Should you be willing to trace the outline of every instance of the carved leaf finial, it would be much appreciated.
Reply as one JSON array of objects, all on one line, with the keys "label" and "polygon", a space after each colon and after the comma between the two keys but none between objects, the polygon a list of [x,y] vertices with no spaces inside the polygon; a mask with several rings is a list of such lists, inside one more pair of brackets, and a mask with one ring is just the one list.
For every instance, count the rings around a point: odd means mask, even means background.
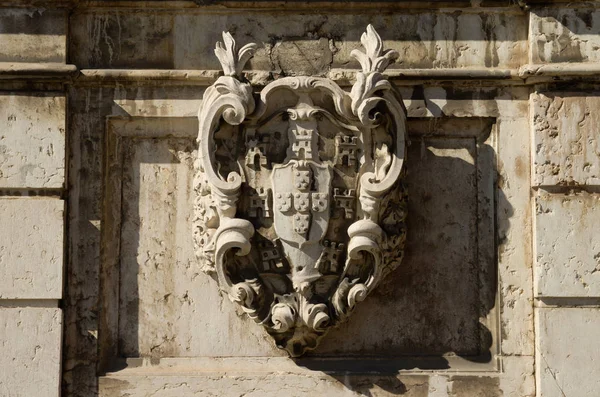
[{"label": "carved leaf finial", "polygon": [[215,53],[220,62],[225,75],[228,76],[239,76],[248,60],[252,58],[257,47],[256,43],[249,43],[242,47],[238,52],[235,40],[229,32],[222,32],[223,42],[216,42]]},{"label": "carved leaf finial", "polygon": [[398,51],[392,50],[383,51],[383,45],[381,38],[373,26],[369,24],[365,33],[362,34],[361,38],[361,42],[366,52],[356,49],[351,52],[351,56],[358,60],[361,65],[363,73],[366,74],[376,72],[382,73],[385,69],[399,57]]},{"label": "carved leaf finial", "polygon": [[391,89],[391,85],[383,73],[386,68],[397,59],[399,55],[397,51],[391,50],[383,50],[383,44],[381,38],[370,23],[361,37],[361,42],[366,52],[356,49],[351,52],[351,56],[358,60],[361,65],[362,70],[356,74],[356,81],[351,91],[351,108],[354,115],[358,117],[363,124],[368,125],[375,125],[377,122],[377,114],[369,114],[381,100],[380,96],[376,95],[377,92]]}]

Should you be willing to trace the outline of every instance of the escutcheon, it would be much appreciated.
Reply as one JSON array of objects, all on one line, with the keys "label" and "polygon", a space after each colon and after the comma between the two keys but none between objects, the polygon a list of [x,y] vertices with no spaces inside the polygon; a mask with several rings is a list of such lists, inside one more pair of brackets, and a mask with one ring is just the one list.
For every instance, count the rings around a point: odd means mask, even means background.
[{"label": "escutcheon", "polygon": [[222,290],[273,337],[278,347],[287,350],[291,356],[299,356],[314,348],[327,330],[345,321],[358,303],[363,300],[387,274],[399,266],[403,256],[406,228],[406,193],[403,183],[406,137],[406,114],[400,95],[382,73],[399,55],[394,51],[383,51],[381,38],[370,24],[360,39],[365,51],[355,50],[351,54],[359,61],[362,70],[356,73],[356,81],[349,93],[327,78],[310,76],[286,77],[273,81],[260,90],[254,88],[242,75],[242,69],[257,47],[248,43],[238,51],[232,35],[223,32],[223,43],[218,42],[215,51],[225,72],[206,92],[199,112],[198,159],[196,163],[194,237],[196,255],[204,271],[215,276]]}]

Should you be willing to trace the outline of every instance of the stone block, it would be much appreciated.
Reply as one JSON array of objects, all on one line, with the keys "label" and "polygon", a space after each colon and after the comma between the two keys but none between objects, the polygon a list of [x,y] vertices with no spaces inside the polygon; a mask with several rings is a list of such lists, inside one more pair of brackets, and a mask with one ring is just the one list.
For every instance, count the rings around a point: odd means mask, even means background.
[{"label": "stone block", "polygon": [[5,8],[0,11],[0,40],[2,44],[0,51],[0,62],[49,62],[64,63],[66,59],[67,12],[62,10],[22,8],[16,9]]},{"label": "stone block", "polygon": [[600,297],[600,237],[596,231],[600,220],[600,196],[595,194],[581,193],[568,195],[541,193],[536,198],[536,216],[535,225],[536,243],[536,262],[535,283],[537,295],[543,297]]},{"label": "stone block", "polygon": [[62,314],[60,309],[54,308],[5,308],[0,307],[0,395],[7,397],[29,397],[34,396],[59,397],[60,377],[61,341]]},{"label": "stone block", "polygon": [[587,8],[578,9],[562,7],[563,8],[548,8],[534,9],[530,14],[530,24],[531,62],[538,63],[583,62],[600,62],[600,54],[597,49],[600,45],[600,11],[593,8]]},{"label": "stone block", "polygon": [[[155,12],[115,13],[111,11],[105,12],[94,11],[93,13],[83,13],[74,15],[70,25],[73,39],[69,44],[76,64],[82,68],[128,68],[151,69],[173,69],[173,16],[167,13]],[[216,31],[214,27],[207,28],[208,25],[196,26],[197,40],[201,40],[209,31]],[[210,53],[203,53],[203,57]]]},{"label": "stone block", "polygon": [[0,202],[0,223],[2,227],[0,231],[0,299],[58,299],[62,298],[63,230],[63,222],[64,202],[58,199],[44,198],[2,198]]},{"label": "stone block", "polygon": [[[385,47],[399,51],[401,61],[390,68],[403,68],[518,67],[527,60],[527,25],[525,15],[510,13],[421,12],[392,14],[377,12],[353,14],[331,10],[325,15],[321,13],[249,13],[243,10],[232,10],[222,13],[181,12],[176,15],[149,10],[139,12],[117,14],[111,11],[82,12],[73,15],[71,51],[73,62],[82,68],[112,68],[127,67],[193,69],[220,69],[218,61],[212,55],[215,42],[221,39],[221,31],[231,31],[240,46],[252,40],[259,44],[259,49],[247,68],[257,70],[273,70],[279,67],[287,73],[301,74],[316,69],[321,73],[328,68],[356,68],[360,65],[350,55],[351,51],[360,47],[360,37],[367,25],[371,22],[385,41]],[[283,66],[277,52],[281,50],[294,54],[292,58],[286,58]],[[316,52],[321,52],[326,56],[315,61]],[[295,64],[290,63],[293,58],[301,60]]]},{"label": "stone block", "polygon": [[65,152],[65,97],[61,94],[31,94],[10,93],[0,95],[0,188],[62,188],[64,184]]},{"label": "stone block", "polygon": [[600,310],[596,308],[541,308],[536,310],[536,334],[537,338],[536,361],[537,395],[545,397],[586,396],[596,396],[600,388],[600,340],[597,333],[600,328]]},{"label": "stone block", "polygon": [[534,177],[533,184],[537,186],[566,185],[564,184],[596,185],[600,184],[600,144],[597,139],[598,135],[597,128],[600,122],[600,96],[598,92],[557,92],[536,94],[532,96],[533,131],[534,147],[533,145]]}]

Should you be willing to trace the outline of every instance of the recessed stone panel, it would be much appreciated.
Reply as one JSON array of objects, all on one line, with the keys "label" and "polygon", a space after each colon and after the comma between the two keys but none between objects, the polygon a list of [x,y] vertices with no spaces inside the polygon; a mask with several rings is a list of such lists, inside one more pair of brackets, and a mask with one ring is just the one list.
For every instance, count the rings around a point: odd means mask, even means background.
[{"label": "recessed stone panel", "polygon": [[60,188],[64,187],[65,163],[65,99],[63,94],[45,94],[19,93],[0,94],[0,188]]},{"label": "recessed stone panel", "polygon": [[[493,330],[481,325],[480,318],[490,313],[480,311],[485,307],[492,307],[495,294],[493,281],[488,280],[494,269],[482,269],[484,237],[487,229],[482,229],[478,239],[481,217],[493,217],[492,213],[482,208],[478,219],[478,202],[493,200],[493,187],[489,181],[478,186],[478,175],[495,172],[488,152],[478,152],[477,139],[490,133],[491,120],[450,119],[433,127],[428,120],[413,120],[408,125],[414,135],[408,156],[410,171],[407,183],[410,190],[408,252],[402,266],[378,287],[349,322],[328,334],[312,356],[367,354],[384,356],[456,353],[469,356],[485,355],[492,347],[487,343]],[[262,329],[240,313],[230,301],[219,294],[216,282],[202,272],[193,258],[193,248],[187,236],[191,233],[191,194],[194,152],[193,131],[186,137],[170,122],[179,137],[160,137],[149,127],[123,129],[119,122],[112,133],[134,132],[136,136],[121,136],[121,154],[113,153],[117,161],[122,161],[122,192],[120,237],[118,326],[119,356],[126,357],[270,356],[283,356]],[[372,333],[373,327],[386,329],[386,333]],[[180,123],[181,128],[190,128],[189,123]],[[486,266],[496,267],[491,261]],[[493,244],[492,233],[488,240]]]},{"label": "recessed stone panel", "polygon": [[541,297],[600,297],[600,235],[596,232],[600,221],[600,196],[596,194],[581,193],[565,195],[561,194],[550,194],[541,192],[536,198],[536,217],[535,221],[536,245],[536,273],[535,282],[537,295]]},{"label": "recessed stone panel", "polygon": [[0,198],[0,223],[2,227],[0,231],[0,299],[58,299],[62,297],[64,200],[50,198]]},{"label": "recessed stone panel", "polygon": [[62,314],[60,309],[54,308],[6,308],[0,307],[0,396],[39,396],[58,397],[60,393],[60,377],[62,322]]}]

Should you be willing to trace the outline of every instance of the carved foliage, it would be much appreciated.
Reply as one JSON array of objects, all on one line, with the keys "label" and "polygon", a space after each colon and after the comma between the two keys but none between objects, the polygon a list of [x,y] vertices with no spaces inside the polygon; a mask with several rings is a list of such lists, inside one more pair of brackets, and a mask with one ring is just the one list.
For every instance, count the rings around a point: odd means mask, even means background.
[{"label": "carved foliage", "polygon": [[405,112],[400,97],[381,72],[399,56],[393,51],[383,51],[380,37],[370,24],[360,40],[367,51],[352,51],[362,66],[350,95],[328,79],[312,77],[287,77],[272,82],[262,89],[259,99],[254,97],[251,85],[240,76],[245,63],[251,57],[256,46],[250,43],[237,52],[235,42],[229,33],[223,33],[224,43],[217,43],[215,51],[225,73],[206,92],[199,113],[199,157],[196,164],[194,238],[197,257],[204,271],[215,276],[221,289],[251,317],[271,334],[279,347],[286,349],[294,357],[314,348],[327,330],[345,320],[358,302],[362,301],[384,276],[398,266],[402,258],[405,238],[406,194],[402,181],[406,131]]}]

